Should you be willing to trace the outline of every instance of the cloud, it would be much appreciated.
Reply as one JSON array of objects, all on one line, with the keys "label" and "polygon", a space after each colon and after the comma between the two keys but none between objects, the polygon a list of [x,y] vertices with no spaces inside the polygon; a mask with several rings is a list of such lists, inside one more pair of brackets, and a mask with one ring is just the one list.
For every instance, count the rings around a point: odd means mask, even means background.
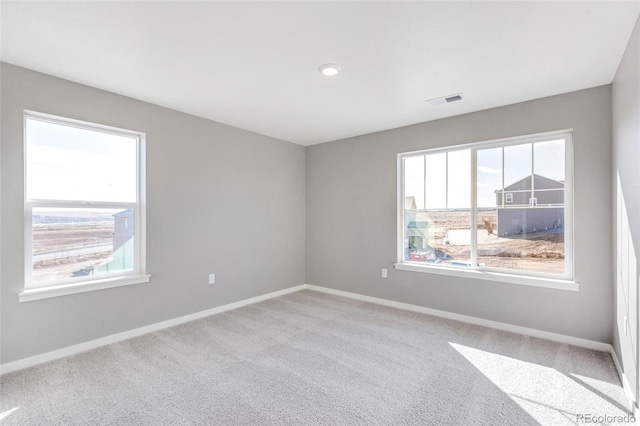
[{"label": "cloud", "polygon": [[502,170],[498,168],[494,168],[485,166],[479,166],[478,169],[478,171],[482,173],[493,174],[501,174],[502,172]]},{"label": "cloud", "polygon": [[564,139],[558,139],[560,140],[556,140],[540,142],[536,143],[536,145],[540,145],[544,144],[551,145],[564,145],[565,141]]}]

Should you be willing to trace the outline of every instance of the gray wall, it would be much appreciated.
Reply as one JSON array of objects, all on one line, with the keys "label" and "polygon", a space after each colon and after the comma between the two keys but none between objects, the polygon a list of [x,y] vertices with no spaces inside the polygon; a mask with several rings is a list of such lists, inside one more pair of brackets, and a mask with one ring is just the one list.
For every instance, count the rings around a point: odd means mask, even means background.
[{"label": "gray wall", "polygon": [[[637,369],[638,349],[638,284],[640,257],[640,19],[636,24],[612,85],[613,164],[614,225],[615,287],[616,312],[614,326],[614,347],[621,362],[624,374],[628,381],[636,401],[638,393]],[[625,335],[625,317],[629,317],[629,327]]]},{"label": "gray wall", "polygon": [[[304,283],[305,271],[305,149],[299,146],[2,63],[1,82],[2,157],[1,170],[2,239],[1,304],[1,363],[19,359]],[[148,283],[23,303],[19,303],[17,294],[23,289],[23,147],[22,116],[26,109],[145,132],[147,136],[147,265],[152,280]],[[208,286],[207,281],[210,272],[216,273],[217,284]]]},{"label": "gray wall", "polygon": [[[596,88],[387,131],[309,147],[307,151],[307,283],[528,327],[604,342],[611,342],[613,310],[612,269],[611,205],[603,200],[611,200],[611,87],[605,86]],[[548,289],[397,270],[392,265],[396,259],[396,154],[401,152],[565,129],[574,128],[575,162],[575,277],[581,286],[579,292]],[[380,268],[389,268],[389,279],[381,279]]]},{"label": "gray wall", "polygon": [[[611,86],[606,86],[310,147],[306,148],[2,63],[1,74],[1,230],[1,363],[7,362],[307,282],[318,285],[605,342],[613,339],[612,235],[603,231],[612,221],[611,206],[600,201],[611,197],[612,180],[611,155]],[[574,128],[575,180],[576,280],[582,285],[579,293],[394,270],[396,247],[396,154],[400,152],[564,129]],[[153,275],[149,283],[18,304],[17,293],[23,289],[23,188],[22,109],[33,110],[147,132],[148,270]],[[627,140],[617,163],[628,163],[626,181],[638,183],[638,168],[627,158],[638,154],[637,127],[617,126],[636,136],[635,142]],[[217,273],[218,285],[205,284],[209,272]],[[382,266],[389,269],[389,279],[379,278]],[[626,94],[624,104],[632,103],[637,115],[638,105]],[[625,105],[622,115],[632,117],[632,109]],[[638,223],[631,225],[637,242]],[[637,186],[632,201],[637,212]]]}]

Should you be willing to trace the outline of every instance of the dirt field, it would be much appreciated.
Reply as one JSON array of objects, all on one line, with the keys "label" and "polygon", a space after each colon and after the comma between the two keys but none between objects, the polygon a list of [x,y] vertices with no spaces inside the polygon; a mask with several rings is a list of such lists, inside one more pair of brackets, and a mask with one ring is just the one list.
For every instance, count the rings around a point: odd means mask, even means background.
[{"label": "dirt field", "polygon": [[33,246],[34,254],[50,251],[57,251],[96,245],[105,245],[112,244],[113,223],[101,221],[100,222],[67,223],[45,224],[37,224],[33,226]]},{"label": "dirt field", "polygon": [[[478,262],[487,266],[514,269],[556,273],[564,273],[564,242],[547,239],[528,240],[524,239],[502,238],[494,234],[497,227],[497,215],[496,210],[478,212]],[[428,234],[430,246],[447,254],[455,260],[469,260],[470,247],[467,237],[465,242],[465,229],[469,230],[470,218],[470,212],[431,212],[427,213],[418,213],[416,220],[429,222]],[[459,234],[462,238],[454,238]]]},{"label": "dirt field", "polygon": [[83,270],[89,270],[108,261],[112,253],[108,251],[59,257],[43,260],[36,260],[39,255],[48,255],[54,256],[63,251],[85,248],[91,250],[92,247],[109,246],[113,244],[113,222],[97,221],[99,222],[36,224],[33,228],[33,246],[34,252],[33,277],[34,281],[45,281],[53,279],[60,279],[72,277],[76,273]]}]

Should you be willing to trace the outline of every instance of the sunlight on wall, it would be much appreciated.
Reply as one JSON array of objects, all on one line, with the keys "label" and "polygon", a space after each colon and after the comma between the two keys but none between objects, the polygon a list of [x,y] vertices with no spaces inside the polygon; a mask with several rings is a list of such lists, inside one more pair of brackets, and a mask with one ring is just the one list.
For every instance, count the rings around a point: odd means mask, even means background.
[{"label": "sunlight on wall", "polygon": [[638,275],[637,260],[632,233],[629,222],[629,214],[619,172],[616,172],[616,209],[615,213],[616,231],[615,263],[616,273],[616,321],[618,338],[620,343],[620,352],[619,356],[624,374],[625,386],[633,395],[629,397],[635,400],[637,353],[637,326],[636,322],[637,314],[637,284]]},{"label": "sunlight on wall", "polygon": [[[617,245],[616,250],[616,275],[618,282],[618,288],[622,287],[626,311],[625,314],[632,318],[635,310],[634,302],[635,296],[635,285],[638,274],[635,248],[629,224],[629,218],[627,208],[619,174],[617,176],[617,197],[616,213],[617,217],[616,224]],[[632,340],[633,356],[634,360],[637,359],[634,330],[632,327],[628,332]],[[624,334],[624,323],[620,330],[621,334]]]},{"label": "sunlight on wall", "polygon": [[[547,422],[553,418],[553,424],[575,424],[577,415],[589,413],[597,415],[616,416],[629,416],[626,408],[610,396],[620,394],[621,390],[619,384],[571,373],[565,373],[554,368],[450,342],[449,344],[495,385],[506,394],[535,420],[541,422]],[[594,407],[607,407],[607,412],[594,413]]]}]

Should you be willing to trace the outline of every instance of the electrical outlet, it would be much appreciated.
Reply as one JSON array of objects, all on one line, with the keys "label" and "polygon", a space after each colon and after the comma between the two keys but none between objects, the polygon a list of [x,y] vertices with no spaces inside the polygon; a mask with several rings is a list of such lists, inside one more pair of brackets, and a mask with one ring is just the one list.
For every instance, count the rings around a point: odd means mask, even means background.
[{"label": "electrical outlet", "polygon": [[213,273],[211,274],[209,274],[209,284],[214,284],[215,282],[215,274]]},{"label": "electrical outlet", "polygon": [[382,278],[387,278],[387,269],[383,268],[382,267],[381,274]]}]

